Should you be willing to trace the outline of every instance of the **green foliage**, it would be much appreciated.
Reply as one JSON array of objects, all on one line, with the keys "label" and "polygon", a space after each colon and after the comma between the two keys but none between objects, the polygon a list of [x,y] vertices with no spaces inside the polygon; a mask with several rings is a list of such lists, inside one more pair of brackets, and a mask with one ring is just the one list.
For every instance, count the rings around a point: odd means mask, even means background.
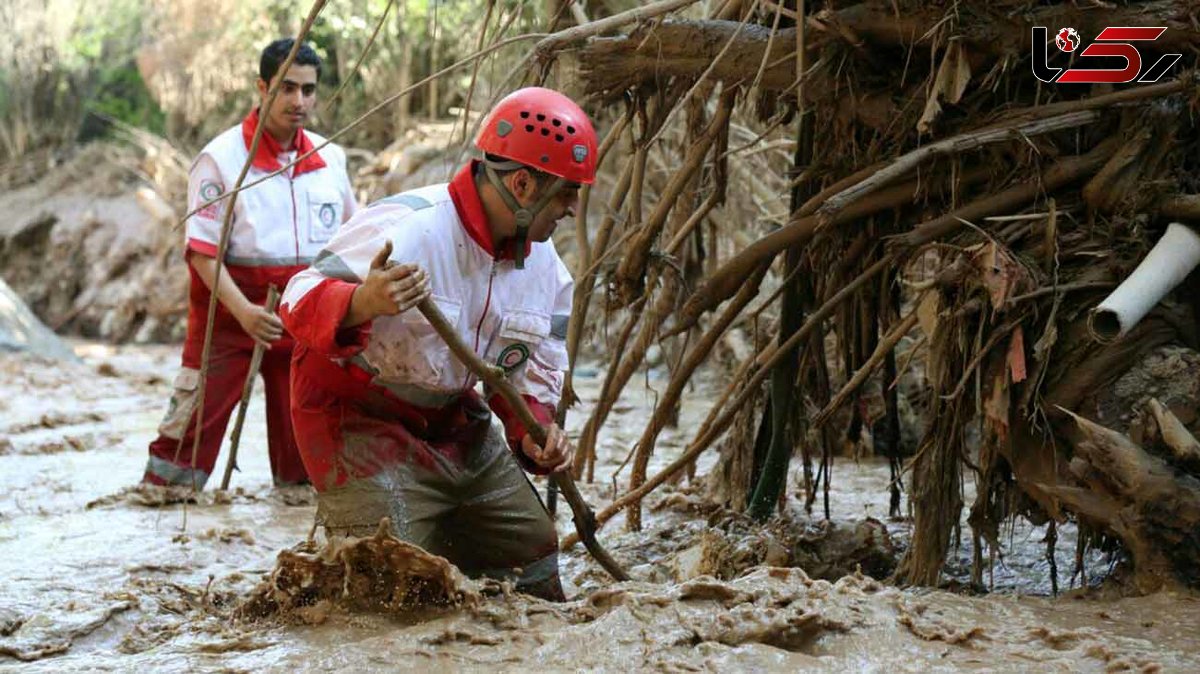
[{"label": "green foliage", "polygon": [[107,0],[103,2],[56,6],[52,3],[19,3],[13,6],[16,22],[23,29],[5,60],[10,66],[0,71],[0,150],[10,158],[40,147],[68,142],[78,137],[86,112],[96,112],[161,134],[165,115],[144,84],[135,64],[136,48],[142,41],[142,17],[146,9],[146,0]]},{"label": "green foliage", "polygon": [[149,92],[136,66],[135,51],[143,35],[143,16],[147,9],[145,0],[111,0],[98,6],[101,11],[80,13],[78,26],[65,53],[64,64],[87,73],[83,108],[156,133],[163,133],[165,115]]},{"label": "green foliage", "polygon": [[[8,0],[16,19],[13,38],[0,47],[0,157],[72,140],[89,111],[165,136],[184,147],[193,147],[229,124],[253,103],[253,80],[259,52],[270,40],[296,33],[311,5],[291,0],[95,0]],[[327,3],[308,37],[324,61],[316,128],[326,132],[342,127],[395,92],[474,52],[485,29],[486,0],[345,0]],[[436,96],[428,85],[415,89],[405,101],[387,109],[344,138],[345,143],[376,148],[389,142],[410,118],[444,116],[464,103],[473,69],[465,67],[438,82]],[[496,0],[485,40],[545,30],[547,1]],[[513,86],[512,65],[526,53],[528,43],[494,54],[482,64],[472,107],[482,106],[498,86]],[[353,69],[386,12],[377,37],[358,72]],[[335,102],[328,101],[344,82],[346,87]],[[10,18],[0,7],[0,19]]]},{"label": "green foliage", "polygon": [[61,63],[69,69],[92,68],[108,59],[132,59],[141,34],[142,22],[141,18],[146,9],[144,0],[109,0],[101,3],[88,3],[89,7],[77,16],[74,30],[61,54]]},{"label": "green foliage", "polygon": [[151,95],[134,63],[129,62],[117,67],[100,68],[99,85],[87,104],[88,110],[152,132],[161,135],[165,129],[165,115]]}]

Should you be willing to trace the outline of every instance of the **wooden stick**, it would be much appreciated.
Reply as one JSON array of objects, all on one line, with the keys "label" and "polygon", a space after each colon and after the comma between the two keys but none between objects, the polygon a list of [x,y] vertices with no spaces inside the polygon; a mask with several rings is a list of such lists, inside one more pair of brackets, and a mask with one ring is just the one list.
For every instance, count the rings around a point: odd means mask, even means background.
[{"label": "wooden stick", "polygon": [[[258,374],[266,350],[262,343],[255,343],[234,427],[232,432],[230,452],[226,465],[220,489],[223,491],[228,489],[232,473],[235,469],[240,470],[237,465],[237,456],[243,425],[254,386],[254,382]],[[274,284],[269,286],[267,301],[265,307],[268,312],[274,313],[278,306],[280,293]]]},{"label": "wooden stick", "polygon": [[[520,418],[533,440],[542,446],[548,437],[546,431],[536,419],[517,390],[505,379],[502,370],[483,361],[464,343],[433,302],[426,298],[417,307],[458,358],[490,388],[500,394]],[[629,580],[629,576],[598,542],[595,536],[596,524],[595,515],[584,500],[568,471],[553,473],[550,477],[572,509],[574,523],[580,539],[599,564],[617,581]]]}]

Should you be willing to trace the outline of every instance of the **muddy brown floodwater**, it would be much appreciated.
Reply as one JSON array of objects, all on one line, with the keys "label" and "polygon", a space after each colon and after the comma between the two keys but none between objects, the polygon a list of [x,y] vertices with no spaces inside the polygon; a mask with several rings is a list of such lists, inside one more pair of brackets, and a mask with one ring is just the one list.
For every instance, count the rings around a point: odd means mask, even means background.
[{"label": "muddy brown floodwater", "polygon": [[[996,592],[979,597],[934,590],[899,590],[858,574],[817,580],[799,569],[769,566],[797,558],[791,541],[713,515],[689,487],[661,490],[648,501],[645,533],[627,534],[618,518],[600,536],[638,580],[612,585],[579,547],[563,555],[563,573],[572,602],[557,605],[466,581],[471,603],[369,614],[333,607],[313,615],[250,622],[234,619],[235,612],[276,564],[277,555],[307,539],[316,506],[310,490],[273,490],[267,466],[261,402],[252,405],[243,440],[242,467],[229,494],[146,492],[128,488],[138,481],[178,357],[175,347],[119,347],[77,342],[82,364],[65,364],[0,353],[0,670],[7,671],[269,671],[348,670],[735,671],[1200,671],[1200,598],[1178,593],[1119,599],[1088,588],[1051,599],[1041,528],[1017,525],[1006,531],[1006,548],[986,579]],[[887,521],[886,464],[867,461],[838,465],[833,482],[834,520],[848,530],[871,516],[901,548],[908,538],[907,523]],[[609,478],[642,427],[654,394],[631,387],[602,438],[597,484],[582,487],[596,508],[613,496]],[[664,432],[658,466],[677,453],[708,404],[703,393],[712,382],[700,381],[684,409],[680,429]],[[1073,585],[1074,531],[1063,526],[1058,551],[1061,588]],[[949,577],[967,580],[971,552],[965,543],[947,564]],[[585,407],[595,401],[599,381],[584,367],[578,380]],[[791,500],[788,521],[795,527],[824,531]],[[1110,560],[1094,554],[1085,561],[1091,582],[1104,574]],[[560,512],[559,532],[570,531],[569,514]]]}]

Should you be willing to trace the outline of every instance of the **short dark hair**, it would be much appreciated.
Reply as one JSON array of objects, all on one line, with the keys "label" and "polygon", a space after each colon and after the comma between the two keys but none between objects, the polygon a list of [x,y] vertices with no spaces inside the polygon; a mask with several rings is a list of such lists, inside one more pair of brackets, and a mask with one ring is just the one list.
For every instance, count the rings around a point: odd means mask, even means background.
[{"label": "short dark hair", "polygon": [[[259,74],[260,78],[269,83],[277,73],[279,68],[286,59],[294,44],[294,38],[281,38],[270,43],[263,50],[260,57]],[[315,67],[318,81],[320,80],[321,70],[321,60],[310,44],[304,43],[300,47],[293,62],[294,65],[306,65]]]}]

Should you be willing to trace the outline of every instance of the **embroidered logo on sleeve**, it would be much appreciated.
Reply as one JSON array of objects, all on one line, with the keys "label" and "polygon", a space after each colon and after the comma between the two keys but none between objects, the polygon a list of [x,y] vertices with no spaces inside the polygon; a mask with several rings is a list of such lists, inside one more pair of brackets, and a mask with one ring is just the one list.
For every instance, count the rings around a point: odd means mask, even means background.
[{"label": "embroidered logo on sleeve", "polygon": [[199,190],[199,197],[200,203],[203,207],[197,212],[197,216],[208,219],[216,220],[221,218],[223,201],[203,205],[212,200],[220,196],[224,193],[224,189],[223,184],[217,181],[205,179],[201,182]]},{"label": "embroidered logo on sleeve", "polygon": [[497,360],[497,365],[503,369],[508,376],[517,369],[529,359],[530,355],[529,349],[526,345],[519,343],[514,343],[503,349]]}]

